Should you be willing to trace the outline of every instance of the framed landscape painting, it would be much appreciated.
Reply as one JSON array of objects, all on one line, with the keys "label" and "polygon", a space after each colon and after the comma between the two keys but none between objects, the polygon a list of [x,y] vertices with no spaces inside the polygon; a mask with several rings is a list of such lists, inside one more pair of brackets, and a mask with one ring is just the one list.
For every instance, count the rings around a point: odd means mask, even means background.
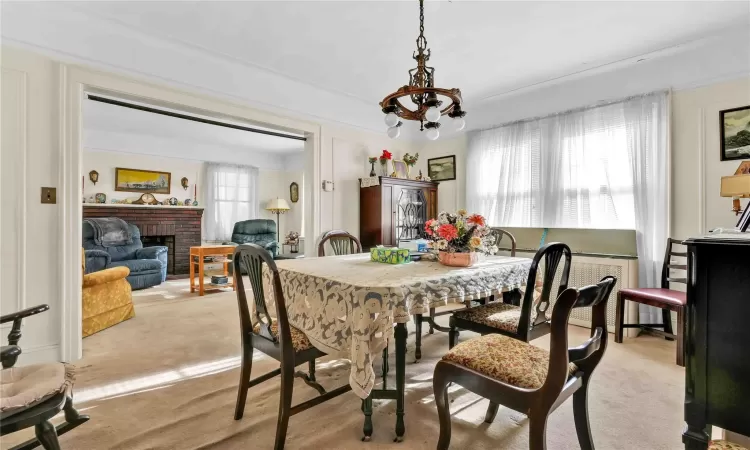
[{"label": "framed landscape painting", "polygon": [[721,139],[721,160],[750,159],[750,106],[742,107],[720,111]]},{"label": "framed landscape painting", "polygon": [[165,172],[123,168],[115,168],[115,191],[160,194],[170,194],[171,188],[171,173]]},{"label": "framed landscape painting", "polygon": [[441,181],[456,180],[456,168],[455,155],[429,159],[428,160],[428,176],[433,181]]}]

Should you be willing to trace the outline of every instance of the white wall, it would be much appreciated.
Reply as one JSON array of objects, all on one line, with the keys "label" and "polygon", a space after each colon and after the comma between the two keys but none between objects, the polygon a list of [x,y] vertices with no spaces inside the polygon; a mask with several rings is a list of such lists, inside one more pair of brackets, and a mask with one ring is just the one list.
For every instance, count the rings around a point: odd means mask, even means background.
[{"label": "white wall", "polygon": [[[672,235],[678,239],[705,233],[715,227],[734,227],[738,219],[731,210],[732,199],[720,197],[720,181],[722,176],[733,175],[741,161],[720,161],[720,131],[719,110],[750,105],[750,76],[735,80],[672,93]],[[743,206],[748,204],[746,199]]]},{"label": "white wall", "polygon": [[[29,363],[60,358],[63,309],[59,287],[61,279],[61,247],[59,243],[59,210],[56,204],[40,204],[40,187],[59,187],[58,181],[61,165],[58,154],[59,146],[59,125],[55,116],[57,109],[58,64],[48,59],[24,52],[14,52],[3,48],[1,85],[2,93],[2,118],[0,162],[0,195],[2,206],[0,210],[0,279],[0,315],[42,304],[50,305],[50,310],[25,321],[20,342],[24,351],[19,362]],[[0,329],[4,346],[11,324],[3,324]]]},{"label": "white wall", "polygon": [[454,211],[466,206],[465,196],[466,190],[466,169],[465,165],[466,159],[467,140],[468,136],[465,133],[448,139],[442,139],[424,144],[419,151],[420,157],[418,162],[413,170],[417,171],[422,170],[424,176],[428,176],[428,159],[454,155],[456,156],[456,180],[444,181],[439,182],[438,189],[438,211]]},{"label": "white wall", "polygon": [[[203,199],[200,190],[203,186],[202,176],[204,163],[200,161],[166,157],[107,151],[95,151],[84,147],[83,162],[83,174],[85,181],[85,196],[87,200],[96,193],[104,193],[107,197],[107,203],[110,203],[111,199],[136,199],[140,197],[140,193],[115,191],[115,171],[116,167],[171,172],[171,194],[154,194],[156,200],[163,201],[171,197],[175,197],[182,201],[188,198],[193,199],[195,183],[199,186],[198,199],[200,203]],[[99,180],[95,185],[89,179],[90,170],[96,170],[99,174]],[[188,190],[183,189],[180,181],[182,177],[187,177],[189,181],[189,186]]]}]

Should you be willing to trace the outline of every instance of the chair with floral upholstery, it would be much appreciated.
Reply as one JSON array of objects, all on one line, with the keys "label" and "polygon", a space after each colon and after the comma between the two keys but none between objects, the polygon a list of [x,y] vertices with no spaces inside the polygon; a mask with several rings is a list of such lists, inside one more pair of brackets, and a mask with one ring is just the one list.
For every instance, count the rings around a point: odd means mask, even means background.
[{"label": "chair with floral upholstery", "polygon": [[[563,292],[567,287],[572,256],[570,249],[565,243],[549,243],[537,251],[532,261],[521,305],[501,302],[493,302],[470,308],[458,310],[449,318],[449,349],[458,343],[459,330],[468,330],[483,334],[498,333],[527,342],[550,333],[550,321],[547,315],[553,283],[560,261],[565,258],[558,292]],[[544,260],[541,295],[534,291],[537,283],[537,274],[541,261]]]},{"label": "chair with floral upholstery", "polygon": [[[484,421],[490,423],[494,420],[500,404],[528,415],[530,428],[530,450],[542,450],[546,448],[546,428],[548,416],[569,397],[573,396],[574,418],[580,446],[585,450],[594,449],[588,418],[587,395],[592,374],[603,356],[607,345],[607,301],[616,282],[615,277],[607,276],[597,284],[579,289],[566,289],[558,298],[552,311],[550,352],[522,341],[498,334],[482,336],[459,344],[450,350],[436,366],[433,378],[433,389],[440,422],[440,434],[437,449],[448,450],[451,436],[450,405],[447,388],[453,382],[491,401]],[[568,348],[568,322],[572,308],[592,307],[591,338],[575,348]]]},{"label": "chair with floral upholstery", "polygon": [[128,268],[123,266],[109,268],[86,274],[86,256],[84,252],[82,263],[82,337],[86,337],[134,317],[135,313],[132,297],[132,288],[127,279],[130,272]]},{"label": "chair with floral upholstery", "polygon": [[[351,390],[350,383],[327,392],[315,379],[315,359],[327,355],[314,347],[304,332],[290,325],[287,314],[280,276],[272,256],[267,249],[255,244],[249,243],[239,245],[235,250],[233,256],[234,273],[246,273],[251,283],[254,306],[252,310],[248,304],[243,275],[235,277],[237,285],[236,291],[239,309],[242,343],[242,359],[239,386],[234,418],[239,421],[243,416],[248,389],[280,374],[281,380],[280,405],[274,450],[283,450],[290,417]],[[250,380],[253,358],[253,354],[255,349],[280,362],[281,367]],[[317,390],[320,395],[304,402],[292,406],[292,397],[295,377],[302,378],[305,383]],[[263,264],[271,272],[273,295],[276,307],[276,318],[272,319],[265,302],[263,279]],[[308,362],[309,374],[294,370],[297,366]]]},{"label": "chair with floral upholstery", "polygon": [[[0,359],[3,368],[0,374],[0,437],[30,427],[35,427],[35,437],[11,448],[11,450],[26,450],[41,446],[47,450],[60,450],[58,436],[70,431],[89,420],[89,416],[79,414],[72,402],[72,390],[74,379],[74,367],[60,362],[28,365],[20,367],[13,367],[22,351],[18,344],[21,337],[21,325],[24,318],[49,310],[49,305],[39,305],[34,307],[6,315],[0,317],[0,324],[12,322],[12,327],[8,337],[9,345],[0,347]],[[56,427],[49,421],[62,410],[65,421]]]}]

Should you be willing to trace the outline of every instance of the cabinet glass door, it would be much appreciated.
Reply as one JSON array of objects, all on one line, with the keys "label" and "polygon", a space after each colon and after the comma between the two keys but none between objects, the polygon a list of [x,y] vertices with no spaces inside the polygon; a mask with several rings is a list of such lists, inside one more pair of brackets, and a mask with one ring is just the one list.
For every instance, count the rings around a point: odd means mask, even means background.
[{"label": "cabinet glass door", "polygon": [[400,241],[406,241],[424,237],[424,225],[427,219],[427,204],[423,189],[402,188],[397,190],[398,194],[396,201],[396,244],[398,245]]}]

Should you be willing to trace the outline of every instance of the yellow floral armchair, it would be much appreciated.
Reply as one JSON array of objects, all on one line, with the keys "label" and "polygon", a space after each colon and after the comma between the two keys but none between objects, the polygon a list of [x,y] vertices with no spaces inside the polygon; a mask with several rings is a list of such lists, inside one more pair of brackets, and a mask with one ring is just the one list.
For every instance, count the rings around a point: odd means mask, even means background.
[{"label": "yellow floral armchair", "polygon": [[131,286],[126,279],[130,272],[127,267],[115,267],[87,274],[85,272],[85,255],[83,255],[82,262],[83,283],[82,294],[82,336],[86,337],[131,318],[135,316],[134,307],[132,301]]}]

